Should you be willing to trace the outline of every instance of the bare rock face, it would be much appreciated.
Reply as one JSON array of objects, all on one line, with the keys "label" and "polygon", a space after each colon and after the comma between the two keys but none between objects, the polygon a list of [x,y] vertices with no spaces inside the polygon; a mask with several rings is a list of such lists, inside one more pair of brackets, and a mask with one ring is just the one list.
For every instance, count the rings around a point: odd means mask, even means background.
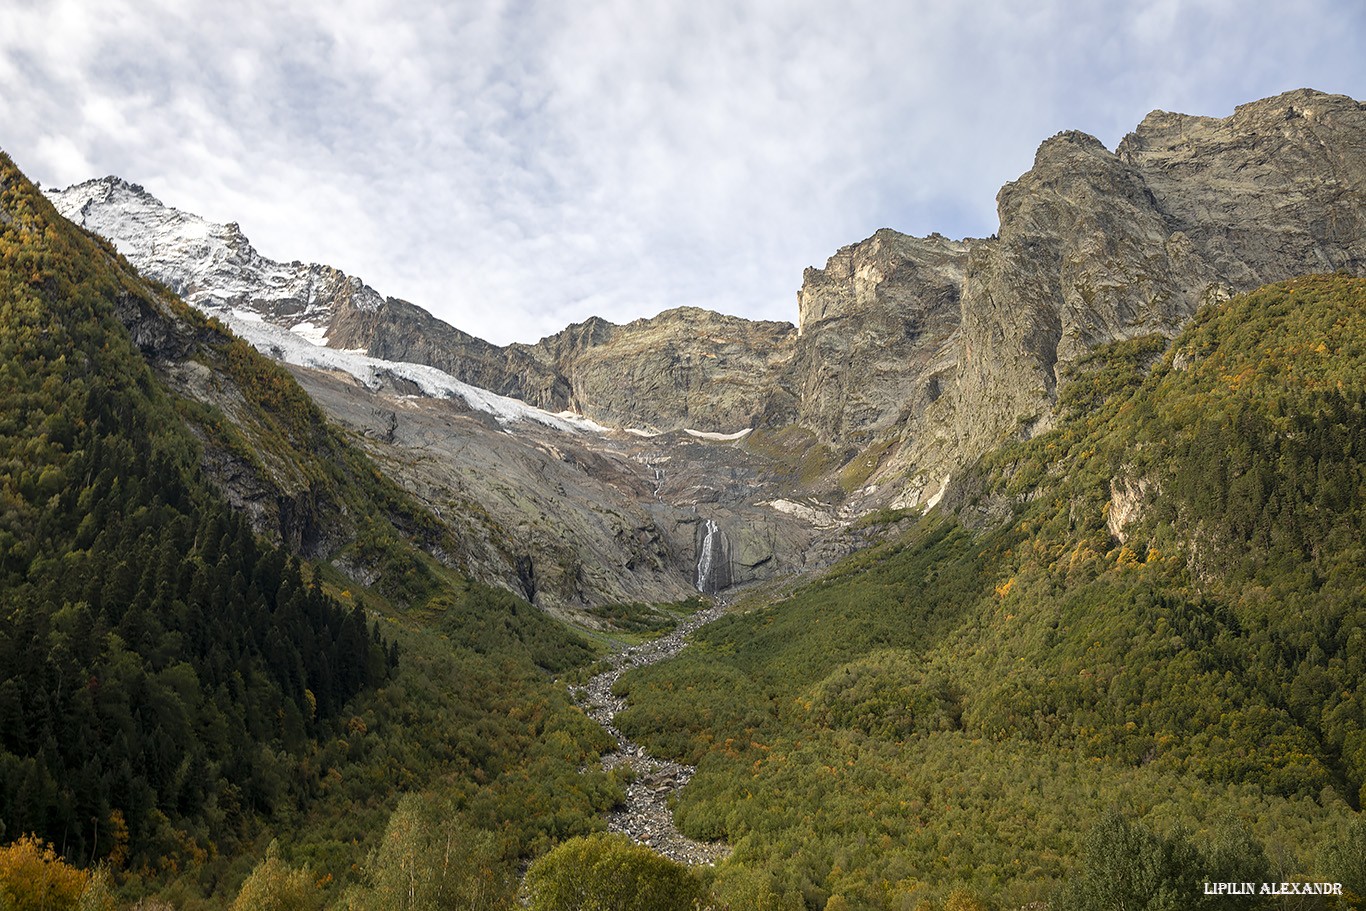
[{"label": "bare rock face", "polygon": [[797,333],[790,323],[750,321],[696,308],[679,308],[621,326],[597,319],[575,325],[536,344],[536,355],[565,378],[570,387],[569,409],[605,425],[656,432],[687,428],[722,433],[737,432],[773,418],[788,420],[793,413],[793,398],[782,386],[782,376],[792,358]]},{"label": "bare rock face", "polygon": [[1166,220],[1139,170],[1125,163],[1088,135],[1072,132],[1053,137],[1039,148],[1033,170],[999,192],[1000,235],[977,246],[969,262],[963,292],[963,323],[956,382],[952,397],[954,445],[965,457],[978,454],[1017,428],[1027,432],[1043,427],[1059,392],[1060,368],[1101,342],[1151,333],[1175,334],[1206,296],[1221,288],[1218,274]]},{"label": "bare rock face", "polygon": [[729,433],[774,419],[792,419],[795,400],[780,380],[794,353],[795,331],[790,323],[749,321],[696,308],[679,308],[620,326],[596,317],[534,343],[495,346],[446,325],[413,305],[391,299],[376,311],[340,314],[328,339],[334,347],[365,348],[371,356],[432,365],[463,381],[553,412],[569,410],[604,425],[658,433],[687,428]]},{"label": "bare rock face", "polygon": [[[715,588],[813,568],[858,545],[846,527],[861,513],[886,505],[963,505],[962,468],[1003,440],[1046,431],[1069,365],[1097,344],[1153,333],[1171,337],[1207,302],[1296,275],[1341,269],[1366,273],[1366,107],[1349,98],[1301,90],[1241,106],[1225,119],[1152,112],[1113,152],[1083,132],[1063,132],[1040,145],[1032,168],[997,194],[1000,228],[990,239],[912,238],[887,229],[837,251],[822,269],[807,269],[798,296],[798,324],[755,322],[685,307],[620,326],[593,318],[533,344],[492,346],[330,267],[266,261],[237,230],[169,209],[136,186],[109,177],[52,194],[63,214],[109,237],[134,264],[203,306],[246,309],[319,343],[437,367],[462,381],[555,412],[568,409],[622,432],[587,441],[528,431],[513,436],[451,403],[414,405],[397,377],[384,399],[300,376],[335,418],[372,439],[374,453],[435,508],[476,518],[459,527],[471,566],[553,609],[607,598],[668,599],[694,589],[703,557]],[[728,434],[755,428],[748,439],[697,441],[682,429]]]},{"label": "bare rock face", "polygon": [[[1296,275],[1340,269],[1366,272],[1366,107],[1352,99],[1301,90],[1239,107],[1231,117],[1215,119],[1154,112],[1111,153],[1091,136],[1065,132],[1041,144],[1033,169],[998,193],[999,235],[973,245],[962,290],[962,323],[953,388],[922,420],[912,416],[902,432],[906,444],[894,468],[938,476],[954,471],[1008,436],[1047,429],[1065,366],[1096,344],[1155,332],[1173,337],[1202,304]],[[907,501],[924,501],[932,485],[909,489]]]},{"label": "bare rock face", "polygon": [[1155,481],[1145,477],[1132,477],[1128,474],[1120,474],[1110,479],[1111,498],[1106,511],[1106,524],[1112,538],[1121,544],[1128,542],[1127,525],[1141,518],[1147,504],[1151,492],[1157,490],[1158,486]]},{"label": "bare rock face", "polygon": [[1239,106],[1231,117],[1217,119],[1154,111],[1117,147],[1117,158],[1140,169],[1160,208],[1206,260],[1239,291],[1309,273],[1344,269],[1359,273],[1366,259],[1366,106],[1352,99],[1304,89]]},{"label": "bare rock face", "polygon": [[442,370],[461,381],[556,413],[570,408],[570,385],[553,367],[538,360],[523,346],[499,347],[445,323],[418,306],[396,298],[389,298],[372,308],[340,307],[332,314],[326,341],[330,347],[365,350],[370,356],[392,361],[425,364]]},{"label": "bare rock face", "polygon": [[461,544],[457,562],[477,577],[512,590],[549,612],[565,614],[590,603],[646,601],[669,602],[808,568],[816,529],[802,517],[780,513],[762,503],[775,495],[775,481],[763,472],[764,462],[728,441],[703,441],[680,432],[645,438],[631,433],[568,433],[523,422],[510,430],[454,401],[366,388],[349,375],[291,366],[296,379],[330,417],[355,433],[378,466],[419,500],[427,504]]},{"label": "bare rock face", "polygon": [[844,247],[829,259],[824,269],[807,268],[798,296],[799,332],[792,384],[798,397],[798,422],[826,440],[866,441],[898,421],[922,413],[945,390],[954,362],[949,342],[955,337],[960,321],[960,294],[972,241],[956,242],[936,235],[921,239],[884,229],[859,244]]},{"label": "bare rock face", "polygon": [[728,433],[751,427],[775,414],[790,421],[795,401],[779,381],[794,352],[795,331],[789,323],[749,321],[696,308],[679,308],[620,326],[595,317],[533,344],[494,345],[449,326],[409,302],[390,298],[371,308],[340,307],[331,315],[326,344],[336,348],[363,349],[372,357],[431,365],[471,385],[518,399],[551,412],[571,411],[605,425],[657,433],[686,428]]}]

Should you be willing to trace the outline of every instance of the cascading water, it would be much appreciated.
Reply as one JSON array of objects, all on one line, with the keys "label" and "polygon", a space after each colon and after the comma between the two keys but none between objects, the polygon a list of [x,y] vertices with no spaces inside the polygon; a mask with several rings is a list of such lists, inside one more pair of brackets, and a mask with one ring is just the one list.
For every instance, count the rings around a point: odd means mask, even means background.
[{"label": "cascading water", "polygon": [[707,518],[704,522],[704,535],[697,554],[696,575],[696,589],[705,594],[711,594],[719,591],[728,586],[730,582],[730,568],[726,555],[726,545],[725,538],[716,522]]},{"label": "cascading water", "polygon": [[652,476],[653,488],[653,496],[658,502],[663,503],[662,491],[665,481],[665,472],[653,462],[647,459],[643,459],[646,468]]}]

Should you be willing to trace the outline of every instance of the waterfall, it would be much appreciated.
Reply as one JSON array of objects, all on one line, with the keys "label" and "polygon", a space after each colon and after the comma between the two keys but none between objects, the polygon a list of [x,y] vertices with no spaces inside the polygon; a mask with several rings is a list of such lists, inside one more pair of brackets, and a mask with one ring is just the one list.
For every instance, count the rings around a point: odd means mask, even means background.
[{"label": "waterfall", "polygon": [[661,492],[664,486],[665,480],[665,473],[663,469],[652,462],[646,457],[643,461],[647,470],[652,476],[654,498],[661,503],[664,503]]},{"label": "waterfall", "polygon": [[705,532],[701,547],[698,555],[696,588],[704,593],[708,591],[708,586],[711,582],[711,575],[715,560],[713,550],[713,544],[718,527],[714,520],[708,519],[705,522]]},{"label": "waterfall", "polygon": [[701,592],[708,594],[715,593],[730,585],[730,571],[725,538],[716,522],[707,518],[704,522],[704,534],[697,554],[696,575],[696,588]]}]

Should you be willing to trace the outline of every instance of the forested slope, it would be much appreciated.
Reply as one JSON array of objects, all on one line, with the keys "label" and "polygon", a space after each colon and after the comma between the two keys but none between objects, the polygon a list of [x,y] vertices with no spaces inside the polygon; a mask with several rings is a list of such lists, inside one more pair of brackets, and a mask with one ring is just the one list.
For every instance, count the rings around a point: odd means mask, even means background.
[{"label": "forested slope", "polygon": [[775,901],[799,894],[810,906],[900,908],[964,885],[1005,906],[1047,896],[1065,879],[1080,881],[1084,835],[1112,808],[1111,831],[1142,824],[1155,856],[1188,858],[1166,872],[1190,889],[1184,907],[1199,907],[1198,885],[1243,856],[1267,879],[1346,874],[1336,850],[1358,818],[1366,772],[1366,716],[1359,696],[1366,659],[1366,514],[1366,281],[1325,275],[1275,285],[1205,310],[1173,344],[1149,337],[1095,349],[1064,384],[1056,430],[997,451],[956,482],[945,503],[895,543],[861,553],[783,600],[716,623],[679,660],[625,675],[618,686],[632,704],[617,720],[626,734],[701,764],[677,811],[681,826],[692,837],[725,837],[736,845],[736,884],[752,871]]},{"label": "forested slope", "polygon": [[[317,899],[359,880],[401,792],[440,786],[444,810],[479,845],[488,883],[505,885],[519,858],[564,836],[600,828],[595,815],[620,798],[620,784],[599,772],[578,772],[609,744],[602,732],[578,714],[548,676],[591,659],[590,644],[513,596],[471,582],[407,541],[438,554],[459,549],[434,519],[383,476],[317,410],[288,374],[156,285],[142,281],[108,245],[63,221],[6,158],[0,157],[0,844],[35,834],[76,866],[105,868],[128,900],[158,889],[183,907],[224,907],[274,835],[281,837],[286,861],[310,864]],[[265,524],[203,469],[226,461],[276,491]],[[308,557],[337,552],[377,580],[373,592],[262,537],[261,529]],[[178,369],[218,396],[191,398],[167,385]],[[1,850],[5,866],[24,854],[19,843]],[[404,621],[374,619],[377,607]]]}]

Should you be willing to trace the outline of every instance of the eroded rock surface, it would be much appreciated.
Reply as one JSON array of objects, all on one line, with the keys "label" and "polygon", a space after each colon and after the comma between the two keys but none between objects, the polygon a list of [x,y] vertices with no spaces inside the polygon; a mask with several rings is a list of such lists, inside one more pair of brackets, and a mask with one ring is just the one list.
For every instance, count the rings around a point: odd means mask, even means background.
[{"label": "eroded rock surface", "polygon": [[825,440],[866,441],[898,422],[921,413],[942,394],[954,365],[951,343],[956,337],[961,317],[960,294],[972,241],[952,241],[942,237],[914,238],[884,228],[865,241],[840,249],[822,269],[807,268],[798,296],[799,338],[792,382],[798,396],[798,421]]},{"label": "eroded rock surface", "polygon": [[397,389],[368,389],[351,375],[291,366],[297,380],[331,418],[352,431],[382,470],[429,506],[454,531],[460,550],[451,557],[481,579],[511,589],[552,614],[609,602],[673,602],[696,594],[707,521],[715,523],[718,535],[713,578],[725,580],[717,590],[812,568],[814,560],[828,560],[831,550],[813,547],[816,537],[839,532],[844,523],[821,522],[771,506],[785,478],[773,472],[769,460],[745,450],[741,441],[709,441],[678,433],[647,437],[626,433],[564,433],[528,422],[505,426],[457,400],[410,396]]},{"label": "eroded rock surface", "polygon": [[[1366,273],[1366,106],[1347,97],[1299,90],[1248,104],[1223,119],[1153,111],[1112,152],[1086,133],[1066,131],[1041,143],[1032,168],[998,193],[999,232],[987,239],[911,238],[885,228],[806,272],[798,296],[798,327],[681,308],[620,326],[593,318],[533,344],[492,346],[330,267],[266,261],[237,230],[167,208],[140,188],[109,177],[51,194],[62,213],[108,236],[133,263],[201,304],[246,309],[321,343],[439,367],[460,380],[556,412],[567,407],[612,428],[660,435],[630,439],[623,432],[590,439],[500,428],[443,400],[418,405],[399,378],[382,391],[312,388],[334,417],[360,432],[397,479],[457,520],[473,570],[551,607],[614,599],[670,600],[694,584],[708,520],[717,524],[732,585],[813,568],[843,550],[842,528],[876,508],[962,503],[952,484],[977,457],[1002,441],[1047,431],[1069,365],[1100,343],[1154,333],[1172,338],[1204,303],[1298,274],[1339,269]],[[684,438],[685,429],[752,436],[730,443]],[[279,508],[244,490],[245,506],[275,517]]]},{"label": "eroded rock surface", "polygon": [[962,290],[962,322],[951,389],[920,417],[912,416],[902,429],[903,446],[890,470],[912,476],[902,502],[924,502],[937,486],[924,479],[953,473],[1004,438],[1047,430],[1066,366],[1097,344],[1152,333],[1174,337],[1202,304],[1296,275],[1340,269],[1366,272],[1366,107],[1350,98],[1300,90],[1238,107],[1229,118],[1208,118],[1153,112],[1112,153],[1093,137],[1072,130],[1042,143],[1032,169],[998,193],[999,234],[972,245]]}]

